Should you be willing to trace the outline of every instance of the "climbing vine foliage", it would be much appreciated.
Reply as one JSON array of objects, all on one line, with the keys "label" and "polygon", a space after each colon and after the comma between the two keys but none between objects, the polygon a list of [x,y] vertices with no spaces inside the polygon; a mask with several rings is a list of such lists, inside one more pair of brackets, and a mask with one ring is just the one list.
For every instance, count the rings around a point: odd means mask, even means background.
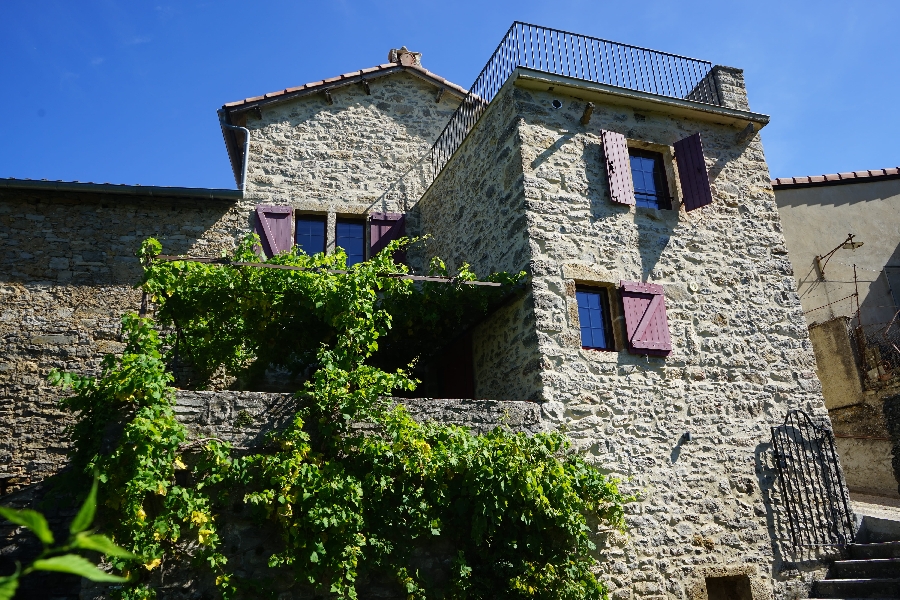
[{"label": "climbing vine foliage", "polygon": [[[513,297],[522,275],[493,274],[490,279],[503,285],[490,288],[465,285],[476,277],[465,265],[450,283],[417,282],[395,277],[407,268],[392,261],[398,241],[369,261],[347,268],[344,253],[308,256],[299,251],[279,255],[266,262],[297,269],[262,268],[232,263],[256,263],[255,238],[246,239],[226,264],[151,260],[162,251],[157,241],[147,240],[140,251],[146,270],[140,285],[156,306],[155,321],[129,314],[123,319],[124,353],[105,357],[99,378],[57,373],[51,378],[75,391],[62,402],[79,417],[72,429],[76,467],[101,473],[102,524],[115,541],[139,558],[112,558],[112,564],[132,579],[118,594],[130,598],[153,597],[160,570],[203,563],[224,598],[275,589],[266,576],[231,567],[226,539],[229,515],[238,509],[278,535],[267,549],[270,575],[290,573],[299,590],[354,599],[361,582],[388,581],[409,598],[604,598],[605,590],[594,574],[596,559],[591,530],[622,527],[624,501],[615,484],[572,451],[563,434],[520,435],[500,428],[478,437],[457,426],[417,423],[389,397],[413,393],[418,383],[412,371],[437,346]],[[286,369],[299,381],[295,417],[263,446],[240,454],[215,439],[191,443],[176,418],[171,364],[189,368],[194,387],[224,383],[248,388],[270,368]],[[422,552],[443,557],[439,569],[417,569]],[[449,276],[441,261],[432,261],[432,275]]]}]

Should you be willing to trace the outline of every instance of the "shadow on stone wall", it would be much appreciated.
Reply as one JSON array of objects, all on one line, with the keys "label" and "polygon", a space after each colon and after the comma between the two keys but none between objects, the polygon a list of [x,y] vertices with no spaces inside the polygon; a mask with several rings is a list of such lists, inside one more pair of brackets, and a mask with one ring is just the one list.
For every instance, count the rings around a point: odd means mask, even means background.
[{"label": "shadow on stone wall", "polygon": [[679,222],[679,212],[675,210],[663,210],[640,208],[633,209],[629,206],[613,204],[608,197],[607,175],[602,147],[599,143],[585,143],[582,158],[588,183],[587,193],[590,203],[591,218],[596,222],[602,222],[601,226],[610,239],[616,239],[624,246],[630,244],[629,233],[623,232],[621,220],[624,215],[634,210],[632,230],[637,237],[637,244],[640,255],[643,282],[650,278],[663,253],[669,246],[670,240]]},{"label": "shadow on stone wall", "polygon": [[[59,477],[55,475],[39,483],[30,485],[14,493],[2,497],[2,505],[13,508],[39,510],[44,514],[56,540],[64,540],[69,536],[68,527],[78,508],[66,498],[54,494]],[[10,575],[15,571],[17,562],[26,565],[32,562],[43,549],[39,541],[27,528],[17,526],[4,519],[0,519],[0,576]],[[79,600],[81,578],[60,573],[39,572],[23,577],[14,600]]]},{"label": "shadow on stone wall", "polygon": [[765,509],[765,518],[773,555],[771,578],[794,590],[793,595],[806,594],[812,579],[820,577],[833,560],[845,557],[844,551],[839,548],[828,547],[814,548],[795,548],[792,542],[790,526],[788,522],[780,486],[772,443],[764,443],[757,445],[754,454],[755,470]]}]

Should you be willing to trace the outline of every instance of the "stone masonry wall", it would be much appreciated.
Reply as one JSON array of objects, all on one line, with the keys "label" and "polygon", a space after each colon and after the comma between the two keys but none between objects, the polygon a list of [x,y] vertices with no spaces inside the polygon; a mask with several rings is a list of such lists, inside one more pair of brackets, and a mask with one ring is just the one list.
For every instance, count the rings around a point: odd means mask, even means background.
[{"label": "stone masonry wall", "polygon": [[[524,208],[524,191],[513,101],[507,97],[493,102],[477,126],[469,135],[438,178],[421,199],[410,216],[410,227],[413,233],[430,235],[423,246],[412,251],[409,258],[414,267],[425,269],[431,256],[441,256],[452,273],[467,261],[478,276],[501,271],[516,273],[528,269],[530,258]],[[476,397],[509,400],[527,400],[540,398],[539,360],[534,332],[533,299],[529,293],[492,315],[473,332],[473,343]]]},{"label": "stone masonry wall", "polygon": [[363,215],[368,212],[404,210],[421,195],[423,174],[414,168],[443,127],[459,100],[451,92],[435,103],[437,88],[407,74],[401,73],[373,80],[369,97],[360,85],[335,90],[333,107],[326,104],[323,97],[314,96],[262,109],[263,120],[248,123],[253,132],[248,188],[244,199],[232,202],[211,200],[28,190],[0,190],[0,375],[0,482],[8,492],[57,471],[64,462],[63,417],[55,406],[59,391],[48,387],[44,378],[51,368],[94,374],[104,353],[121,351],[117,329],[122,313],[140,308],[140,294],[131,287],[140,279],[140,266],[134,254],[142,240],[153,235],[163,243],[163,253],[214,257],[232,249],[252,229],[256,203],[292,204],[296,209],[331,213],[332,227],[335,213]]},{"label": "stone masonry wall", "polygon": [[261,120],[248,113],[242,113],[251,134],[247,197],[256,203],[289,204],[300,210],[337,212],[345,215],[364,214],[368,212],[405,212],[419,199],[431,177],[431,165],[425,156],[461,100],[455,93],[446,93],[436,102],[438,88],[408,73],[400,72],[370,81],[370,96],[361,85],[348,85],[331,91],[333,104],[329,105],[323,94],[315,94],[261,108]]},{"label": "stone masonry wall", "polygon": [[246,216],[236,212],[233,204],[223,201],[30,191],[1,190],[0,195],[0,482],[7,492],[41,479],[62,467],[66,445],[63,414],[55,407],[60,391],[47,385],[46,376],[52,367],[87,374],[95,374],[104,353],[122,351],[118,339],[121,314],[140,308],[140,294],[132,286],[140,280],[141,268],[134,254],[142,240],[153,235],[162,241],[166,252],[214,255],[232,248],[246,229]]},{"label": "stone masonry wall", "polygon": [[743,73],[743,70],[731,67],[716,65],[708,73],[687,96],[687,99],[705,103],[715,103],[714,99],[718,99],[722,106],[733,109],[750,111]]},{"label": "stone masonry wall", "polygon": [[[513,90],[519,110],[538,340],[541,354],[545,418],[565,430],[597,463],[625,480],[625,488],[639,494],[641,500],[630,508],[628,542],[610,549],[606,572],[615,597],[692,597],[702,591],[704,571],[713,567],[750,568],[757,593],[785,595],[790,577],[778,530],[771,526],[777,519],[769,427],[780,424],[787,411],[796,407],[827,419],[806,325],[795,288],[759,136],[736,145],[735,128],[597,103],[589,126],[579,124],[584,102],[552,93]],[[619,132],[631,140],[670,148],[675,141],[700,131],[714,198],[713,205],[690,213],[620,206],[610,203],[600,137],[601,129]],[[575,290],[578,284],[618,284],[619,279],[663,284],[674,351],[666,359],[581,349]],[[563,101],[561,109],[552,108],[554,98]]]},{"label": "stone masonry wall", "polygon": [[[736,145],[736,128],[605,104],[595,97],[593,117],[587,126],[579,124],[585,101],[556,93],[530,91],[507,85],[419,204],[423,216],[438,199],[460,212],[460,220],[475,236],[438,235],[424,217],[422,226],[449,247],[442,254],[480,262],[484,252],[472,242],[483,227],[477,219],[470,223],[462,215],[497,214],[501,208],[497,200],[477,191],[458,198],[436,192],[479,157],[495,156],[495,137],[478,131],[502,131],[514,124],[524,178],[524,198],[506,201],[523,213],[504,216],[504,223],[527,218],[534,325],[523,323],[520,338],[537,345],[541,380],[539,390],[547,426],[561,428],[600,467],[623,479],[623,486],[640,497],[629,509],[627,538],[599,537],[607,557],[602,569],[615,598],[705,598],[704,576],[749,575],[755,599],[803,592],[804,580],[821,571],[814,555],[802,560],[786,551],[770,444],[770,427],[780,424],[788,410],[801,407],[819,418],[827,418],[805,322],[795,288],[759,136]],[[671,162],[673,142],[700,131],[713,190],[714,205],[690,213],[620,206],[610,203],[600,135],[602,128],[623,133],[634,145],[660,150]],[[663,284],[674,351],[667,359],[581,349],[575,291],[580,284],[616,286],[621,279]],[[676,208],[680,208],[680,183],[672,180]],[[669,177],[675,179],[677,164],[669,164]]]},{"label": "stone masonry wall", "polygon": [[[224,391],[179,391],[177,395],[176,416],[188,429],[190,439],[216,437],[232,443],[236,450],[262,444],[267,434],[288,422],[297,408],[292,394]],[[218,516],[217,522],[230,567],[237,576],[270,581],[271,590],[283,599],[310,599],[319,597],[285,570],[274,571],[267,566],[268,557],[279,548],[280,535],[271,523],[258,523],[238,504]],[[497,427],[533,434],[543,430],[540,406],[534,403],[475,400],[401,399],[413,418],[421,422],[430,420],[466,426],[474,433],[485,433]],[[210,570],[168,563],[155,572],[153,584],[161,598],[184,600],[218,596]],[[50,595],[60,600],[107,598],[108,587],[64,575],[46,577],[32,576],[25,578],[17,596],[23,600],[42,600]],[[41,550],[34,537],[22,527],[0,521],[0,574],[13,572],[16,559],[26,564]],[[54,504],[50,508],[40,506],[45,490],[40,484],[3,497],[2,504],[18,508],[40,508],[49,515],[51,527],[63,538],[75,510]],[[426,576],[434,578],[445,576],[450,553],[447,547],[437,546],[416,548],[413,558],[414,567]],[[384,580],[364,579],[358,583],[360,598],[406,599],[406,594],[391,578]]]},{"label": "stone masonry wall", "polygon": [[[237,447],[259,446],[264,442],[266,434],[287,424],[298,410],[292,393],[277,393],[234,391],[194,391],[180,390],[177,394],[176,417],[187,427],[190,438],[217,437]],[[464,426],[477,435],[486,433],[499,426],[533,434],[543,430],[539,404],[527,402],[506,402],[491,400],[469,400],[418,398],[396,400],[406,407],[412,417],[420,422],[431,421]]]}]

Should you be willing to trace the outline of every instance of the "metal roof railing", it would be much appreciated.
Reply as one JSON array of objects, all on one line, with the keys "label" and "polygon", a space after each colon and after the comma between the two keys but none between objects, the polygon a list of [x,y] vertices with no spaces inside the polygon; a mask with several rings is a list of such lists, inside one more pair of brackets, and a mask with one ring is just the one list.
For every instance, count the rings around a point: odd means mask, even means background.
[{"label": "metal roof railing", "polygon": [[695,59],[529,24],[517,21],[513,23],[431,149],[431,160],[434,178],[438,175],[513,71],[519,67],[681,99],[686,99],[721,106],[722,102],[710,74],[712,63]]}]

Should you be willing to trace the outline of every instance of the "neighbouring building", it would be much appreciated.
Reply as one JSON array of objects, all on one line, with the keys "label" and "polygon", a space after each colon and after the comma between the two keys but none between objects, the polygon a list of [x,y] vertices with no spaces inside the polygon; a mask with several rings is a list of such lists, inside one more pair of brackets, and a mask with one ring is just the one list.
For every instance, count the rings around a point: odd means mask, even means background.
[{"label": "neighbouring building", "polygon": [[884,419],[883,400],[900,393],[900,321],[894,319],[900,309],[900,168],[893,168],[807,177],[779,178],[772,181],[800,299],[809,327],[825,401],[833,423],[848,485],[852,491],[900,498],[897,479],[892,464],[890,427]]},{"label": "neighbouring building", "polygon": [[[0,472],[6,493],[21,494],[64,465],[65,424],[44,377],[51,367],[91,372],[103,352],[119,350],[116,327],[120,313],[139,307],[137,244],[149,235],[159,238],[168,254],[217,255],[254,229],[270,255],[298,244],[310,253],[345,248],[352,260],[363,260],[402,233],[432,236],[409,253],[410,266],[421,273],[431,256],[442,256],[452,268],[468,262],[477,273],[526,270],[531,278],[525,294],[478,325],[454,353],[471,368],[459,370],[441,394],[540,406],[540,427],[564,430],[589,457],[639,497],[629,508],[627,535],[596,533],[606,559],[600,566],[614,598],[786,598],[804,594],[835,552],[791,546],[789,525],[815,526],[787,511],[798,499],[778,485],[779,477],[802,485],[772,448],[773,432],[791,411],[802,410],[827,429],[829,423],[810,338],[759,134],[770,118],[751,111],[741,70],[702,61],[515,23],[469,92],[423,69],[420,55],[401,48],[384,65],[226,105],[218,112],[239,191],[0,180],[0,415]],[[243,392],[227,391],[217,401],[226,415]],[[831,503],[846,500],[840,483],[828,489]],[[208,418],[205,427],[228,427],[227,418]],[[822,489],[802,487],[803,494],[821,495]]]}]

